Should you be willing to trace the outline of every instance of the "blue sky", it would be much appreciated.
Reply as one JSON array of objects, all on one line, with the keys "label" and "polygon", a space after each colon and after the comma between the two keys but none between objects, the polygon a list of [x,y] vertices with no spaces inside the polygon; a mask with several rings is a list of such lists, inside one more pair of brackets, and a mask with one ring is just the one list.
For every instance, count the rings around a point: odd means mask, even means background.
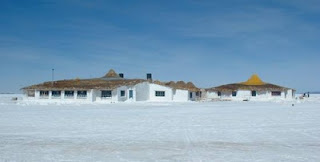
[{"label": "blue sky", "polygon": [[244,81],[253,73],[257,73],[264,81],[294,88],[300,91],[320,91],[320,85],[320,52],[320,0],[270,0],[266,1],[246,0],[229,0],[224,1],[202,0],[151,1],[151,0],[124,1],[49,0],[40,1],[36,0],[23,1],[13,0],[2,0],[0,6],[0,92],[19,92],[19,89],[25,86],[51,80],[51,69],[55,68],[55,79],[68,79],[98,77],[103,75],[111,68],[124,73],[127,78],[145,78],[145,73],[152,72],[153,78],[164,81],[177,80],[191,81],[200,87],[210,87],[228,83]]}]

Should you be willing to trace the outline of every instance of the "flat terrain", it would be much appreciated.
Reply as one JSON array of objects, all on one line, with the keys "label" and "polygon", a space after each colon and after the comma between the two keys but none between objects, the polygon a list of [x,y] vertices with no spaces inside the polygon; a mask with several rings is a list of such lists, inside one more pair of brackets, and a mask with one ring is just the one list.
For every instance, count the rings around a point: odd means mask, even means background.
[{"label": "flat terrain", "polygon": [[10,100],[11,95],[0,95],[0,161],[291,161],[320,161],[320,99],[315,98],[302,102],[261,102],[217,102],[191,103],[124,103],[103,105],[99,104],[89,105],[59,105],[53,104],[43,105],[16,103]]}]

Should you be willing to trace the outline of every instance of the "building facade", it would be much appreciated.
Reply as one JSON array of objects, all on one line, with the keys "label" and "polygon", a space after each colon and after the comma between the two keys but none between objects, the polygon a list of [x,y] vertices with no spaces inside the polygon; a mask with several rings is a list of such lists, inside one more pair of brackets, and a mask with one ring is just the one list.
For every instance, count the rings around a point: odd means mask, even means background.
[{"label": "building facade", "polygon": [[276,99],[287,100],[291,100],[295,98],[295,90],[291,88],[288,88],[264,82],[256,75],[252,75],[246,82],[236,83],[223,85],[216,87],[210,88],[205,90],[205,98],[208,100],[222,100],[243,101],[267,101]]},{"label": "building facade", "polygon": [[117,74],[112,68],[106,75],[100,78],[86,79],[63,80],[51,82],[47,82],[40,84],[29,86],[22,89],[24,93],[24,100],[27,101],[61,102],[89,102],[108,103],[125,102],[148,101],[157,102],[166,101],[164,102],[173,101],[179,102],[194,101],[197,99],[197,93],[200,89],[196,87],[190,82],[186,84],[181,81],[179,83],[169,82],[152,81],[152,74],[147,74],[147,79],[125,79],[123,74]]}]

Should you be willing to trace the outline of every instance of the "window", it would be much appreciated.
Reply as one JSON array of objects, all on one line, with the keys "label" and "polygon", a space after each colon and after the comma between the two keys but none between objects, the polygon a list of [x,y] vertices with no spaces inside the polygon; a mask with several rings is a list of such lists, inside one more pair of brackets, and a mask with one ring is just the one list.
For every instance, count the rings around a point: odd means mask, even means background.
[{"label": "window", "polygon": [[274,96],[281,96],[281,92],[279,91],[272,91],[271,95]]},{"label": "window", "polygon": [[251,91],[252,96],[256,96],[256,94],[257,96],[256,91]]},{"label": "window", "polygon": [[112,91],[108,90],[106,91],[101,91],[101,97],[103,98],[107,98],[112,97]]},{"label": "window", "polygon": [[52,91],[52,97],[60,97],[61,95],[61,91]]},{"label": "window", "polygon": [[232,91],[232,96],[236,96],[237,95],[237,91]]},{"label": "window", "polygon": [[133,90],[129,90],[129,98],[133,98]]},{"label": "window", "polygon": [[40,91],[40,97],[48,97],[49,95],[49,91]]},{"label": "window", "polygon": [[221,92],[219,90],[218,92],[218,96],[221,96]]},{"label": "window", "polygon": [[123,97],[125,96],[125,91],[123,90],[120,91],[120,96]]},{"label": "window", "polygon": [[192,96],[192,92],[191,91],[189,95],[190,97],[190,98],[194,97]]},{"label": "window", "polygon": [[65,98],[73,98],[74,96],[74,91],[65,91]]},{"label": "window", "polygon": [[35,97],[35,91],[33,90],[29,90],[31,91],[27,91],[27,96],[30,97]]},{"label": "window", "polygon": [[164,97],[165,95],[165,91],[155,91],[155,96],[160,97]]},{"label": "window", "polygon": [[80,98],[86,98],[87,96],[87,91],[77,91],[77,97]]}]

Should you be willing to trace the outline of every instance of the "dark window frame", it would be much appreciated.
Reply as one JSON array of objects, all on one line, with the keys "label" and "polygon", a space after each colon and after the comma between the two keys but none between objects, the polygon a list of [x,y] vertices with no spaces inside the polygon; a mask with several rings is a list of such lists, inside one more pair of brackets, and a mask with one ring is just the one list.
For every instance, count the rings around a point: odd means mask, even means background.
[{"label": "dark window frame", "polygon": [[49,91],[42,91],[42,90],[38,93],[40,93],[40,97],[45,97],[49,96]]},{"label": "dark window frame", "polygon": [[165,91],[155,91],[155,96],[158,97],[165,97]]},{"label": "dark window frame", "polygon": [[74,91],[70,90],[65,90],[67,91],[64,91],[65,98],[66,96],[68,98],[69,96],[69,98],[74,97]]},{"label": "dark window frame", "polygon": [[251,96],[256,97],[257,95],[257,91],[253,90],[252,92],[251,90]]},{"label": "dark window frame", "polygon": [[281,96],[281,91],[272,91],[271,94],[271,96]]},{"label": "dark window frame", "polygon": [[237,91],[232,91],[232,97],[236,97],[237,95]]},{"label": "dark window frame", "polygon": [[112,96],[112,91],[110,90],[102,90],[101,93],[101,97],[104,98],[111,98]]},{"label": "dark window frame", "polygon": [[52,97],[61,97],[61,91],[51,91]]},{"label": "dark window frame", "polygon": [[77,97],[80,98],[86,98],[88,94],[89,93],[85,90],[80,90],[82,91],[77,91]]},{"label": "dark window frame", "polygon": [[124,90],[120,90],[120,97],[125,97],[126,95],[126,91]]}]

